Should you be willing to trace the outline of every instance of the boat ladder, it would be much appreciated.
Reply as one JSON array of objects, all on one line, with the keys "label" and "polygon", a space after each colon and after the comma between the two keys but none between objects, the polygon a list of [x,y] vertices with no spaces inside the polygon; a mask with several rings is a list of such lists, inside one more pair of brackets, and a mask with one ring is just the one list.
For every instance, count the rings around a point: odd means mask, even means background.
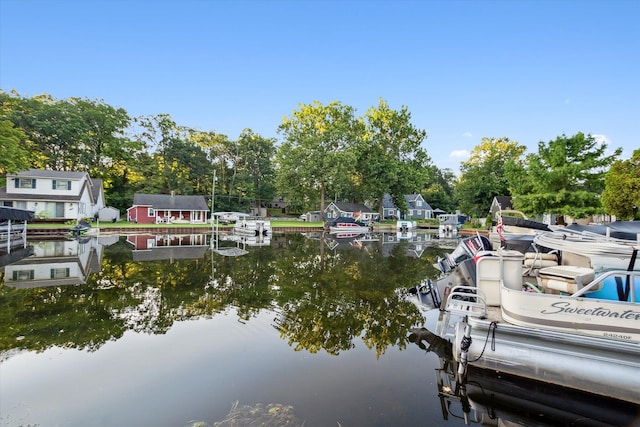
[{"label": "boat ladder", "polygon": [[465,317],[465,316],[481,318],[487,317],[487,306],[485,293],[476,287],[459,285],[453,287],[447,298],[444,309],[440,314],[436,327],[435,334],[444,338],[447,334],[451,330],[455,324],[451,322],[451,315]]}]

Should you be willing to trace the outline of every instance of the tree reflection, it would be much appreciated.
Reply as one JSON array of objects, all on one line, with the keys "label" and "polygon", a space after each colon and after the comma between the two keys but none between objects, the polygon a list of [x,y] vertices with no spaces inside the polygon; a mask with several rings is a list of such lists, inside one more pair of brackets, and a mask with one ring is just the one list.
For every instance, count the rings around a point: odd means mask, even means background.
[{"label": "tree reflection", "polygon": [[422,323],[422,316],[414,304],[407,300],[405,290],[418,284],[424,277],[434,275],[432,264],[443,251],[435,247],[427,248],[418,259],[407,256],[407,242],[396,244],[392,251],[383,251],[382,242],[370,242],[359,250],[326,250],[321,240],[311,240],[299,235],[276,236],[270,247],[255,247],[242,257],[224,257],[208,251],[204,258],[137,262],[133,260],[131,247],[123,240],[104,249],[100,271],[90,275],[84,285],[20,289],[0,286],[0,320],[4,326],[0,331],[0,351],[7,358],[10,350],[42,351],[53,346],[94,351],[110,340],[116,340],[129,330],[153,334],[164,334],[177,321],[214,317],[218,313],[234,310],[240,319],[247,320],[266,310],[273,313],[275,326],[292,348],[314,353],[323,350],[332,355],[351,349],[359,339],[380,357],[389,346],[406,347],[406,330]]}]

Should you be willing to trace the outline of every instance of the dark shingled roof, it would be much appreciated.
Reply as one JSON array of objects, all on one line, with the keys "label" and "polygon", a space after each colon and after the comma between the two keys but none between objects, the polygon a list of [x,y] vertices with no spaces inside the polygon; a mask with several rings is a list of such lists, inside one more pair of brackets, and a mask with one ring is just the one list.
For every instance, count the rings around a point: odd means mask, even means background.
[{"label": "dark shingled roof", "polygon": [[19,177],[30,178],[55,178],[76,179],[80,179],[84,176],[87,175],[86,172],[81,172],[59,171],[47,170],[31,169],[26,171],[22,171],[15,174],[15,176]]},{"label": "dark shingled roof", "polygon": [[335,206],[337,206],[341,211],[346,212],[355,212],[359,211],[369,213],[376,213],[365,205],[357,203],[339,202],[333,202]]},{"label": "dark shingled roof", "polygon": [[173,195],[143,194],[134,194],[133,206],[150,206],[156,210],[174,210],[197,211],[206,211],[209,209],[203,196]]}]

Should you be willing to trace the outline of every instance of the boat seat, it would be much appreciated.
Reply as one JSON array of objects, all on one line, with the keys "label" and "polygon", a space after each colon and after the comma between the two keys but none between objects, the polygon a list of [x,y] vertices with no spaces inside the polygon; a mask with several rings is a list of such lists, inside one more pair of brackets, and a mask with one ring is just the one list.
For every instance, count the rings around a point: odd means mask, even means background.
[{"label": "boat seat", "polygon": [[539,271],[538,280],[541,287],[545,289],[550,290],[573,294],[586,285],[595,279],[595,273],[593,269],[582,267],[564,265],[542,268]]}]

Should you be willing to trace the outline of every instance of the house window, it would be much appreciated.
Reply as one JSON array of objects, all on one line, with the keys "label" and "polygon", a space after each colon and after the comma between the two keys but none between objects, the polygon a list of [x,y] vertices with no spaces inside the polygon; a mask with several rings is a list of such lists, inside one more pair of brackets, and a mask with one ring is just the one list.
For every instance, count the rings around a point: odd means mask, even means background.
[{"label": "house window", "polygon": [[13,273],[13,281],[22,281],[33,280],[34,278],[34,270],[30,269],[32,270],[14,270]]},{"label": "house window", "polygon": [[70,269],[68,268],[52,268],[50,271],[50,278],[53,279],[67,278],[70,277]]},{"label": "house window", "polygon": [[16,201],[15,204],[16,205],[15,207],[19,209],[25,209],[27,208],[26,203],[25,201]]},{"label": "house window", "polygon": [[36,181],[35,179],[17,178],[15,180],[15,187],[18,188],[36,188]]},{"label": "house window", "polygon": [[67,180],[53,180],[52,183],[52,189],[71,190],[71,181]]},{"label": "house window", "polygon": [[148,208],[148,217],[153,217],[155,216],[155,212],[153,208]]},{"label": "house window", "polygon": [[79,214],[85,214],[86,212],[86,203],[82,202],[79,202],[78,204]]},{"label": "house window", "polygon": [[416,201],[416,206],[418,207],[422,207],[422,202],[419,200]]}]

